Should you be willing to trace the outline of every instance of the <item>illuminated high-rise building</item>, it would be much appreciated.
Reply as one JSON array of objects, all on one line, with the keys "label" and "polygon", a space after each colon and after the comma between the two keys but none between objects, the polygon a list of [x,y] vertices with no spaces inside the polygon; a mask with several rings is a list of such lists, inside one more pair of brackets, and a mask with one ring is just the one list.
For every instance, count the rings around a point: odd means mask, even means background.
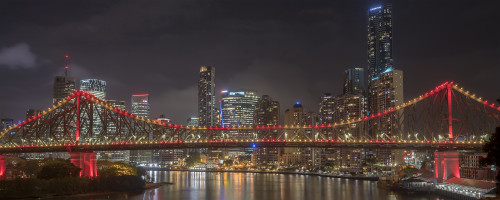
[{"label": "illuminated high-rise building", "polygon": [[279,125],[280,123],[280,106],[278,101],[273,101],[273,99],[267,95],[263,95],[257,103],[255,107],[254,124],[257,125]]},{"label": "illuminated high-rise building", "polygon": [[[121,162],[128,163],[129,161],[130,150],[124,150],[122,151],[109,151],[97,152],[97,157],[99,160],[103,160]],[[124,101],[110,100],[106,100],[106,103],[110,104],[114,107],[119,109],[120,110],[125,111],[126,109],[126,102]],[[117,130],[117,127],[114,121],[110,120],[107,124],[107,130],[108,134],[112,135],[117,134],[116,132],[121,130]],[[113,115],[114,115],[115,118],[119,117],[119,113],[109,113]],[[126,129],[126,127],[122,127],[122,129]]]},{"label": "illuminated high-rise building", "polygon": [[319,110],[320,124],[334,124],[334,117],[333,117],[335,113],[335,97],[333,96],[329,93],[326,93],[322,95],[320,99]]},{"label": "illuminated high-rise building", "polygon": [[198,110],[199,126],[217,126],[216,118],[216,114],[215,91],[215,67],[207,66],[202,66],[200,69],[200,75],[198,83]]},{"label": "illuminated high-rise building", "polygon": [[[383,73],[376,77],[372,84],[370,92],[370,114],[382,113],[402,104],[404,100],[403,97],[403,71],[390,68]],[[371,121],[373,123],[370,133],[373,138],[384,139],[400,139],[401,137],[403,127],[400,126],[402,120],[402,110],[394,112],[382,116]]]},{"label": "illuminated high-rise building", "polygon": [[[257,103],[255,107],[254,125],[263,126],[278,126],[280,123],[280,106],[278,101],[273,101],[273,99],[267,95],[263,95]],[[254,157],[254,163],[257,167],[262,168],[277,168],[279,165],[279,148],[273,147],[262,147],[254,149],[253,153]],[[273,129],[268,135],[272,138],[276,138],[279,134],[277,130]]]},{"label": "illuminated high-rise building", "polygon": [[[320,162],[321,157],[320,153],[320,149],[306,148],[292,148],[286,147],[281,150],[281,159],[280,163],[287,165],[300,165],[306,167],[312,167],[317,166]],[[298,100],[291,109],[286,109],[284,113],[284,118],[285,126],[301,126],[315,126],[318,122],[318,116],[317,113],[307,112]],[[310,139],[315,137],[312,130],[305,129],[303,134],[306,134]],[[285,140],[295,136],[291,134],[286,134]]]},{"label": "illuminated high-rise building", "polygon": [[389,4],[384,4],[384,5],[371,8],[368,12],[368,79],[368,83],[372,82],[374,78],[388,69],[393,67],[392,39],[393,35],[392,30],[392,6]]},{"label": "illuminated high-rise building", "polygon": [[[131,108],[132,114],[138,117],[142,117],[148,119],[150,118],[150,111],[149,94],[133,94],[131,100]],[[151,150],[131,150],[130,153],[130,161],[139,164],[139,163],[144,164],[148,164],[152,162],[153,151]]]},{"label": "illuminated high-rise building", "polygon": [[221,108],[222,123],[223,127],[232,126],[250,126],[254,125],[254,121],[255,107],[259,100],[259,98],[256,91],[248,90],[240,90],[236,91],[223,91],[222,94],[221,104]]},{"label": "illuminated high-rise building", "polygon": [[[370,114],[382,113],[402,104],[403,102],[403,71],[389,68],[373,80],[369,95]],[[387,139],[394,140],[403,139],[403,135],[404,129],[402,121],[404,121],[403,114],[403,110],[397,110],[399,111],[392,112],[370,120],[369,131],[371,138],[380,139]],[[401,153],[401,150],[381,149],[375,150],[377,162],[388,167],[380,169],[385,171],[389,171],[391,166],[395,165],[397,161],[397,155]]]},{"label": "illuminated high-rise building", "polygon": [[66,60],[65,65],[65,72],[64,76],[56,76],[54,80],[52,98],[53,96],[53,104],[55,105],[60,102],[61,102],[65,99],[71,94],[75,91],[75,79],[72,77],[68,77],[69,63],[69,56],[65,56]]},{"label": "illuminated high-rise building", "polygon": [[106,99],[106,82],[102,80],[94,79],[85,79],[80,81],[80,90],[91,93],[92,94],[98,98],[104,100]]},{"label": "illuminated high-rise building", "polygon": [[[98,98],[104,100],[106,99],[106,82],[102,80],[94,79],[85,79],[80,81],[80,90],[83,91],[87,92],[92,94]],[[93,121],[93,127],[92,134],[95,138],[96,137],[100,134],[102,127],[103,129],[102,125],[101,120],[98,113],[102,111],[102,108],[98,106],[95,110],[94,108]],[[84,129],[86,129],[85,126]]]},{"label": "illuminated high-rise building", "polygon": [[58,103],[63,101],[65,99],[75,91],[75,80],[73,77],[61,76],[56,76],[54,80],[53,89],[53,103],[54,105]]},{"label": "illuminated high-rise building", "polygon": [[131,100],[131,108],[132,114],[137,115],[135,116],[146,118],[150,118],[150,111],[149,94],[133,94]]},{"label": "illuminated high-rise building", "polygon": [[365,78],[364,69],[362,68],[351,68],[344,71],[344,84],[343,93],[346,94],[362,94],[366,91],[365,87]]}]

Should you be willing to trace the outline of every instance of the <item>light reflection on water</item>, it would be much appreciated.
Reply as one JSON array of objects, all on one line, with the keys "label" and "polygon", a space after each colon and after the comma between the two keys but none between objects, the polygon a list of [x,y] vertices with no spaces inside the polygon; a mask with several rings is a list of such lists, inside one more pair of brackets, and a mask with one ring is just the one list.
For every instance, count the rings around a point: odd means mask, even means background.
[{"label": "light reflection on water", "polygon": [[156,189],[148,190],[141,194],[128,194],[105,195],[92,197],[76,198],[79,199],[120,199],[143,200],[170,199],[175,200],[221,199],[222,200],[242,199],[249,200],[264,200],[283,199],[287,200],[300,199],[314,200],[317,199],[353,199],[398,200],[402,199],[417,200],[435,200],[444,198],[434,195],[421,192],[409,194],[404,192],[395,193],[388,190],[377,187],[377,182],[315,176],[301,175],[271,174],[245,173],[218,173],[167,171],[150,171],[148,173],[153,182],[173,182],[173,185],[164,185]]}]

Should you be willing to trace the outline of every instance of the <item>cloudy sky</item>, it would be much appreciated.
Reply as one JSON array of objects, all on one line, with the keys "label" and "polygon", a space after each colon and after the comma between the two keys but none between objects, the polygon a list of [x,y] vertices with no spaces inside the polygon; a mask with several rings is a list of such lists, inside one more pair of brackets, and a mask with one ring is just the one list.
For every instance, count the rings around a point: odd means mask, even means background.
[{"label": "cloudy sky", "polygon": [[[349,67],[367,67],[366,42],[368,9],[381,3],[376,1],[337,1],[329,0],[307,1],[275,1],[263,0],[243,1],[225,0],[221,1],[201,0],[163,1],[54,1],[19,1],[1,0],[0,5],[0,118],[23,119],[28,108],[45,109],[51,105],[52,85],[54,76],[64,74],[64,55],[71,56],[70,75],[78,79],[93,78],[107,81],[107,99],[126,100],[129,107],[131,93],[147,93],[151,94],[152,116],[166,115],[177,123],[185,124],[187,118],[196,115],[198,73],[200,65],[211,65],[216,67],[216,90],[245,88],[257,90],[260,95],[267,94],[279,101],[283,110],[290,107],[299,99],[308,110],[317,111],[320,94],[327,92],[341,94],[343,71]],[[500,16],[500,2],[496,0],[468,1],[407,0],[393,2],[394,46],[394,61],[396,67],[405,71],[405,98],[411,98],[443,82],[452,80],[488,99],[500,98]]]}]

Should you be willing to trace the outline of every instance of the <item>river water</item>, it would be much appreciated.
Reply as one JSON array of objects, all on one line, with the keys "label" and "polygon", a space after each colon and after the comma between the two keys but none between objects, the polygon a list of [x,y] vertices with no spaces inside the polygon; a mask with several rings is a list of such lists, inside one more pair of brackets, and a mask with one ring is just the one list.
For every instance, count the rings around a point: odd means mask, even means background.
[{"label": "river water", "polygon": [[[397,200],[401,199],[410,200],[427,200],[448,199],[443,197],[423,192],[408,193],[406,192],[393,192],[389,190],[377,187],[377,182],[315,176],[309,175],[271,174],[245,173],[216,173],[173,171],[149,171],[149,175],[154,182],[173,182],[173,185],[164,185],[155,189],[147,190],[140,194],[119,194],[79,197],[70,199],[119,199],[142,200],[154,200],[158,199],[181,200],[215,199],[228,200],[271,200],[278,199],[289,200],[302,199],[306,200],[327,199],[337,199],[341,200],[348,199],[391,200]],[[66,198],[55,198],[58,199],[68,199]]]}]

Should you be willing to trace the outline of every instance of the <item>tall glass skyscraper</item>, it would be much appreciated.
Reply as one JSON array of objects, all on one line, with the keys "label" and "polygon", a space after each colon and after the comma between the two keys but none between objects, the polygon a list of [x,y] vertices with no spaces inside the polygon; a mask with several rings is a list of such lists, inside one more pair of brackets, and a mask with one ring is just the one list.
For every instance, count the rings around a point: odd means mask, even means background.
[{"label": "tall glass skyscraper", "polygon": [[246,90],[240,90],[238,91],[223,91],[222,95],[221,106],[222,124],[224,127],[231,126],[250,126],[254,125],[254,121],[255,107],[260,98],[257,95],[256,91]]},{"label": "tall glass skyscraper", "polygon": [[198,83],[198,110],[199,126],[213,126],[217,125],[216,115],[215,92],[215,67],[207,66],[202,66],[200,69],[200,77]]},{"label": "tall glass skyscraper", "polygon": [[85,79],[80,81],[80,90],[91,93],[92,94],[98,98],[104,100],[106,99],[106,81],[95,79]]},{"label": "tall glass skyscraper", "polygon": [[343,93],[346,94],[362,94],[366,92],[365,85],[365,78],[364,69],[362,68],[351,68],[344,71],[344,84]]},{"label": "tall glass skyscraper", "polygon": [[371,8],[368,12],[368,79],[369,83],[376,79],[378,75],[382,73],[388,69],[388,68],[392,68],[393,63],[392,42],[392,6],[389,4],[384,4],[384,5]]},{"label": "tall glass skyscraper", "polygon": [[131,108],[132,114],[133,114],[139,117],[150,118],[150,109],[149,98],[149,94],[133,94],[131,100]]},{"label": "tall glass skyscraper", "polygon": [[[150,111],[149,94],[133,94],[131,100],[131,108],[132,114],[137,116],[139,117],[150,118]],[[152,150],[131,150],[130,153],[130,161],[139,164],[139,163],[148,164],[152,162],[153,152]]]},{"label": "tall glass skyscraper", "polygon": [[[85,79],[80,81],[80,90],[83,91],[88,92],[92,94],[98,98],[104,100],[106,99],[106,82],[102,80],[94,79]],[[102,125],[101,120],[98,113],[101,112],[102,108],[100,107],[96,107],[98,108],[94,110],[93,119],[93,127],[92,134],[94,138],[97,138],[97,135],[101,133]]]},{"label": "tall glass skyscraper", "polygon": [[74,92],[75,88],[75,80],[73,77],[61,76],[56,76],[54,80],[53,89],[53,103],[54,105],[58,103],[63,101],[69,95]]}]

